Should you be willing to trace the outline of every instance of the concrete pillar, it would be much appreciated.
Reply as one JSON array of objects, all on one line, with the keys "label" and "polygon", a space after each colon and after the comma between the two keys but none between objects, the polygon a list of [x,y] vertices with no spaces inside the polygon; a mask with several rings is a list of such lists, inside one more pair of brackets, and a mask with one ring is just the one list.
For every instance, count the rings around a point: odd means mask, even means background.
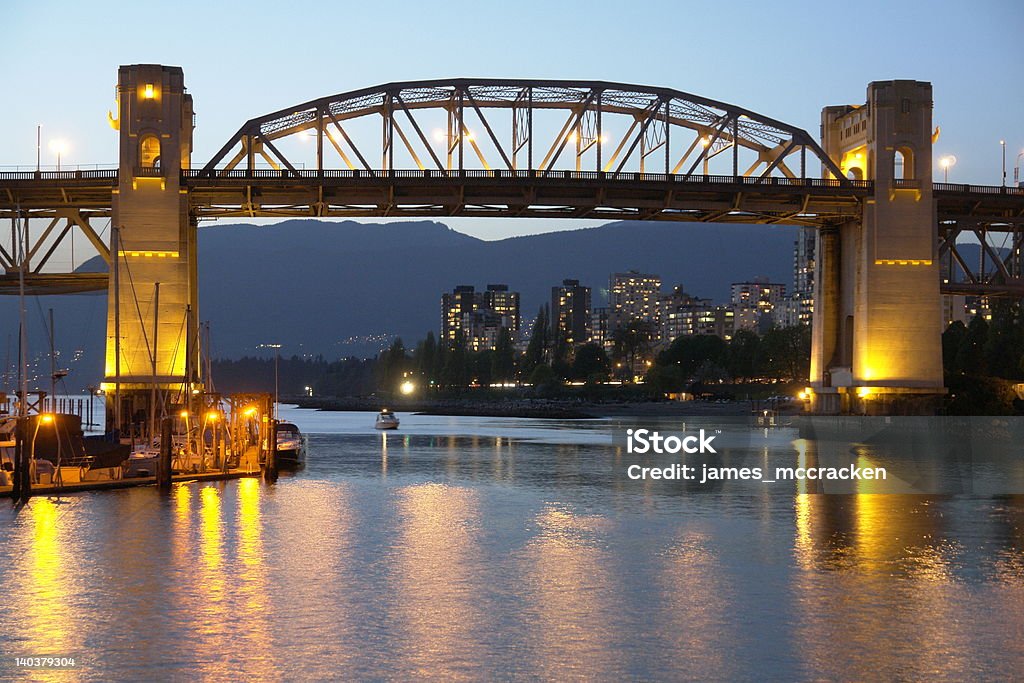
[{"label": "concrete pillar", "polygon": [[[174,399],[193,378],[186,379],[186,367],[197,368],[196,348],[198,311],[195,224],[190,220],[187,191],[181,187],[180,172],[190,166],[193,126],[192,97],[185,92],[182,69],[158,65],[132,65],[119,68],[117,91],[118,117],[113,123],[119,131],[119,183],[113,197],[112,239],[119,239],[110,249],[116,253],[117,274],[110,279],[105,378],[105,388],[108,399],[108,429],[136,424],[152,424],[150,398],[154,381],[159,390],[155,417],[159,418],[162,405]],[[116,411],[113,401],[118,392],[121,397],[121,426],[111,424]],[[157,282],[159,286],[158,311],[154,308]]]},{"label": "concrete pillar", "polygon": [[[928,413],[944,392],[941,347],[941,304],[935,206],[932,196],[932,97],[931,84],[913,81],[883,81],[869,84],[866,105],[827,107],[822,114],[823,147],[849,177],[874,181],[874,194],[865,201],[861,221],[839,226],[838,275],[827,264],[816,295],[815,328],[812,344],[812,388],[821,395],[811,405],[827,413],[840,405],[843,412],[870,414]],[[830,291],[838,277],[839,293]],[[829,309],[834,301],[838,310]]]}]

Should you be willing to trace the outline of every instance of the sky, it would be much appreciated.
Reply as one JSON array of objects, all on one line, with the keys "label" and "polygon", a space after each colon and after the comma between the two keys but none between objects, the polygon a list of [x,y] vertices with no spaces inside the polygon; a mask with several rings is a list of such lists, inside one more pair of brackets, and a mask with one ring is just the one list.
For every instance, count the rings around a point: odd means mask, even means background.
[{"label": "sky", "polygon": [[[1022,0],[809,2],[799,1],[709,3],[684,0],[632,2],[574,1],[460,2],[196,2],[108,4],[14,1],[0,3],[0,84],[0,168],[36,167],[36,125],[43,125],[43,166],[55,164],[47,142],[58,137],[68,144],[61,167],[115,164],[118,135],[106,125],[119,64],[156,63],[181,66],[197,112],[193,166],[205,162],[247,119],[319,97],[394,81],[456,77],[586,79],[664,86],[738,105],[818,134],[822,106],[863,102],[869,81],[913,78],[934,83],[934,123],[943,129],[934,156],[956,155],[949,181],[998,185],[1001,181],[1001,138],[1006,140],[1007,183],[1024,145],[1024,7]],[[454,229],[486,239],[586,226],[594,223],[529,219],[449,219]]]}]

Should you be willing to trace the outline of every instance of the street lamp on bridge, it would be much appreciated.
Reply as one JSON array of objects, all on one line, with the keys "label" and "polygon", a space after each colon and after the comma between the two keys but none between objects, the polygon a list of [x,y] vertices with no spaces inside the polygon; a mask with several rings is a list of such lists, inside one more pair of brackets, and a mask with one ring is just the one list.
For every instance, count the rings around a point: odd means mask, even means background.
[{"label": "street lamp on bridge", "polygon": [[1001,183],[1004,188],[1006,185],[1006,144],[1005,140],[1001,139],[1000,141],[1002,156],[1002,178]]},{"label": "street lamp on bridge", "polygon": [[948,174],[949,168],[955,165],[957,160],[955,156],[951,155],[945,155],[939,159],[939,164],[944,173],[944,182],[948,183]]},{"label": "street lamp on bridge", "polygon": [[66,141],[62,139],[52,139],[49,143],[49,147],[50,151],[56,154],[57,162],[57,171],[60,172],[61,162],[61,156],[68,151],[68,145]]},{"label": "street lamp on bridge", "polygon": [[1020,164],[1022,157],[1024,157],[1024,149],[1017,155],[1014,170],[1014,185],[1018,187],[1020,182],[1019,178]]}]

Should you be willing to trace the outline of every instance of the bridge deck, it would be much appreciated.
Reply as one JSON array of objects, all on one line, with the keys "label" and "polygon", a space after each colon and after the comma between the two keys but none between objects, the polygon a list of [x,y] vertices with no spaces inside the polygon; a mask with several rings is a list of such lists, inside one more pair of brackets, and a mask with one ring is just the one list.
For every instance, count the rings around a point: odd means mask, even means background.
[{"label": "bridge deck", "polygon": [[[398,216],[514,216],[806,224],[813,225],[859,215],[861,200],[875,193],[872,181],[839,182],[834,180],[571,171],[397,170],[392,172],[360,170],[291,171],[266,169],[208,173],[196,169],[182,171],[181,183],[188,191],[193,212],[197,217]],[[110,216],[112,192],[118,184],[118,169],[48,172],[0,172],[0,217],[11,217],[17,209],[39,218],[58,213],[73,208],[88,216]],[[1024,188],[934,183],[933,190],[940,220],[967,219],[1024,224]],[[897,187],[916,189],[915,180],[897,181]],[[144,169],[146,176],[159,175],[151,169]]]}]

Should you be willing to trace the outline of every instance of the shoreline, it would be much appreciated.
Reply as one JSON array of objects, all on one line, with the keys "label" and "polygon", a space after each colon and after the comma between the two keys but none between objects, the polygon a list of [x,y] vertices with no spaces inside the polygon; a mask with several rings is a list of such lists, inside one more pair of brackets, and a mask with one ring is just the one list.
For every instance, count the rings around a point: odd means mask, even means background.
[{"label": "shoreline", "polygon": [[328,412],[376,412],[386,405],[391,410],[425,415],[444,416],[503,417],[542,419],[587,420],[626,416],[699,416],[703,415],[744,416],[750,415],[755,404],[750,401],[732,401],[723,403],[708,401],[663,401],[597,402],[551,399],[525,399],[501,401],[492,401],[468,399],[444,399],[433,401],[412,401],[400,400],[388,403],[379,400],[350,398],[340,399],[326,399],[294,397],[281,401],[295,405],[301,409],[310,409]]}]

